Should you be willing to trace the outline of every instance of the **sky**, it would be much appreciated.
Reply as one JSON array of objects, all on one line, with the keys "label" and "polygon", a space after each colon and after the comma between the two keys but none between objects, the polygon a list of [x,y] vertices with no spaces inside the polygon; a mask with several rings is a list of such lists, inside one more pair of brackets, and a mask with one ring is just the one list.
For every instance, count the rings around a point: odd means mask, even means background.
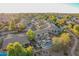
[{"label": "sky", "polygon": [[79,8],[79,3],[67,3],[68,5]]},{"label": "sky", "polygon": [[55,13],[79,13],[79,3],[75,3],[73,4],[71,3],[72,4],[66,3],[46,3],[48,4],[40,3],[35,3],[37,4],[33,3],[25,3],[21,4],[23,3],[19,4],[15,3],[16,4],[0,4],[0,13],[52,13],[50,12]]}]

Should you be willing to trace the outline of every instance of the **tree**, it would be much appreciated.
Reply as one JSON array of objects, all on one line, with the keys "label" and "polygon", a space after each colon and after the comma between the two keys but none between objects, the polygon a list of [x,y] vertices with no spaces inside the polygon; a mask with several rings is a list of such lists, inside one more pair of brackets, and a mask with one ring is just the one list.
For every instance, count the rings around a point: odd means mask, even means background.
[{"label": "tree", "polygon": [[7,49],[8,51],[7,52],[9,56],[15,56],[15,53],[14,48],[12,43],[10,43],[7,45]]},{"label": "tree", "polygon": [[66,27],[69,29],[72,29],[72,24],[68,24]]},{"label": "tree", "polygon": [[60,19],[55,22],[59,25],[63,25],[65,22],[65,20],[64,19]]},{"label": "tree", "polygon": [[35,33],[31,30],[33,29],[29,29],[26,33],[26,34],[31,41],[35,36]]},{"label": "tree", "polygon": [[73,17],[68,15],[66,18],[69,20]]},{"label": "tree", "polygon": [[8,30],[14,30],[16,27],[15,20],[14,19],[10,19],[8,22]]},{"label": "tree", "polygon": [[0,22],[0,29],[1,29],[6,25],[4,23]]},{"label": "tree", "polygon": [[74,22],[71,23],[67,24],[65,27],[65,29],[70,29],[72,32],[75,24]]},{"label": "tree", "polygon": [[52,40],[54,50],[59,51],[62,49],[63,51],[67,49],[67,46],[70,41],[70,38],[68,33],[62,33],[61,35],[57,37],[53,37]]},{"label": "tree", "polygon": [[14,42],[16,43],[9,43],[7,46],[7,52],[9,56],[27,56],[32,55],[32,46],[28,46],[27,48],[22,47],[22,45],[18,42]]},{"label": "tree", "polygon": [[79,34],[79,25],[74,25],[73,30],[74,33]]},{"label": "tree", "polygon": [[70,41],[69,33],[62,33],[60,37],[61,42],[65,45],[69,43]]},{"label": "tree", "polygon": [[18,23],[17,26],[18,27],[18,31],[20,31],[24,29],[25,27],[26,26],[22,23]]},{"label": "tree", "polygon": [[[15,51],[16,55],[21,55],[23,51],[23,48],[21,44],[17,42],[16,41],[13,45],[16,52]],[[23,55],[25,55],[24,53]]]},{"label": "tree", "polygon": [[32,46],[30,44],[26,49],[28,57],[30,55],[32,55]]},{"label": "tree", "polygon": [[56,21],[56,16],[49,16],[49,19],[52,21]]},{"label": "tree", "polygon": [[4,39],[0,39],[0,50],[2,48],[3,40]]},{"label": "tree", "polygon": [[54,37],[52,38],[53,50],[58,51],[60,51],[62,47],[61,41],[60,41],[59,37]]}]

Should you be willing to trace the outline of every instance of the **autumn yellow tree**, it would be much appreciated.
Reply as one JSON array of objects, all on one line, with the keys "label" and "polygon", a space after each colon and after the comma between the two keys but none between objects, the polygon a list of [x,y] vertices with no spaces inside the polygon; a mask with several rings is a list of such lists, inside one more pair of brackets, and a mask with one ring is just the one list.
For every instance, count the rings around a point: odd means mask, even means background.
[{"label": "autumn yellow tree", "polygon": [[31,30],[33,29],[29,29],[26,33],[26,34],[31,41],[35,36],[35,33]]},{"label": "autumn yellow tree", "polygon": [[49,19],[52,21],[56,21],[56,16],[49,16]]},{"label": "autumn yellow tree", "polygon": [[32,55],[32,52],[33,48],[30,44],[27,48],[24,49],[27,51],[27,55]]},{"label": "autumn yellow tree", "polygon": [[59,19],[55,22],[59,25],[63,25],[65,22],[65,20],[63,19]]},{"label": "autumn yellow tree", "polygon": [[60,37],[61,42],[64,44],[64,45],[69,43],[70,42],[70,38],[69,33],[62,33]]},{"label": "autumn yellow tree", "polygon": [[53,49],[56,51],[60,51],[62,48],[62,52],[63,50],[65,54],[66,52],[68,47],[69,41],[70,43],[70,38],[68,33],[65,33],[61,34],[61,35],[56,37],[56,36],[52,38]]},{"label": "autumn yellow tree", "polygon": [[64,44],[64,45],[70,42],[70,40],[69,33],[63,33],[58,37],[54,37],[52,38],[53,42],[53,44]]}]

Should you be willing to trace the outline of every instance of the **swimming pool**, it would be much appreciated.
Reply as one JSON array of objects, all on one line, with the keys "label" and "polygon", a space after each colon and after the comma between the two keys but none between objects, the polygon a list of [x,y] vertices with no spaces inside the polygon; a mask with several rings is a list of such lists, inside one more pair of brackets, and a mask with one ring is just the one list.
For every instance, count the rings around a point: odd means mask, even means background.
[{"label": "swimming pool", "polygon": [[5,52],[0,52],[0,56],[7,56],[7,53]]}]

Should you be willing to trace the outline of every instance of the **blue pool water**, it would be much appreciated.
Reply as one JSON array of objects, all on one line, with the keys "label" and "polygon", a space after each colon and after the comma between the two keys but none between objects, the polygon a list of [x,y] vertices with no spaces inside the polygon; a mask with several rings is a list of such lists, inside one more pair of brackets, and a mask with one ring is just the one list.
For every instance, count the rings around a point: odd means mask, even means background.
[{"label": "blue pool water", "polygon": [[0,52],[0,56],[7,56],[7,53],[3,52]]},{"label": "blue pool water", "polygon": [[67,5],[68,5],[79,8],[79,3],[67,3]]}]

